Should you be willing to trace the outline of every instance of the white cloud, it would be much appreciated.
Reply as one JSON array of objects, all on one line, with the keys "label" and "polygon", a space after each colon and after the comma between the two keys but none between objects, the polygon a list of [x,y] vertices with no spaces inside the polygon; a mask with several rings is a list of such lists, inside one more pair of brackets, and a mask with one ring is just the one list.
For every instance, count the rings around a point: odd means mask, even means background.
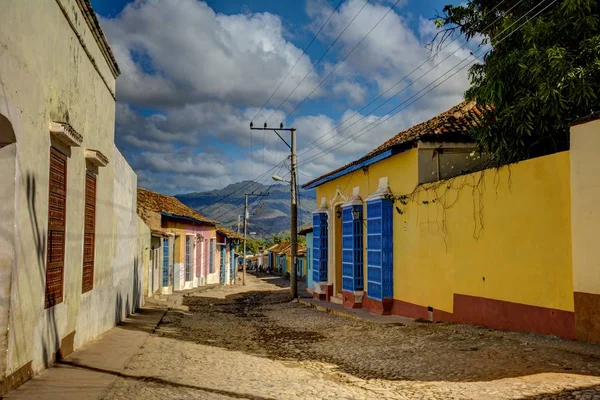
[{"label": "white cloud", "polygon": [[[144,0],[131,3],[114,19],[101,19],[103,25],[122,70],[123,74],[118,86],[118,96],[124,101],[153,106],[171,106],[203,101],[223,101],[239,105],[260,105],[301,55],[301,50],[285,39],[282,21],[278,16],[269,13],[228,15],[216,14],[206,3],[195,0]],[[305,55],[296,66],[274,97],[274,101],[281,100],[311,69],[311,59]],[[289,100],[293,101],[303,98],[313,87],[318,78],[314,70]]]},{"label": "white cloud", "polygon": [[[409,84],[416,80],[406,93],[413,93],[430,84],[469,54],[467,50],[457,51],[456,55],[451,55],[460,45],[458,40],[439,54],[420,66],[433,55],[425,46],[433,36],[435,27],[432,21],[419,19],[419,32],[415,32],[411,29],[408,18],[400,14],[397,8],[388,13],[389,6],[380,2],[367,4],[365,8],[360,11],[364,3],[362,0],[349,0],[336,11],[324,32],[329,41],[335,39],[339,34],[359,12],[358,16],[339,39],[340,46],[338,50],[341,56],[352,53],[341,67],[335,73],[344,76],[355,74],[361,76],[377,85],[381,94],[408,75],[408,78],[385,95],[394,95]],[[329,4],[315,0],[311,0],[307,5],[307,12],[315,19],[319,21],[328,17],[332,11]],[[463,92],[468,85],[466,69],[449,80],[442,90],[449,92]],[[353,48],[368,34],[366,38],[354,51]],[[368,32],[379,22],[373,32]],[[448,56],[439,66],[435,65]]]},{"label": "white cloud", "polygon": [[358,83],[346,80],[344,81],[338,82],[333,85],[333,93],[339,98],[343,98],[347,99],[350,104],[359,104],[363,103],[367,94],[367,89],[362,85]]}]

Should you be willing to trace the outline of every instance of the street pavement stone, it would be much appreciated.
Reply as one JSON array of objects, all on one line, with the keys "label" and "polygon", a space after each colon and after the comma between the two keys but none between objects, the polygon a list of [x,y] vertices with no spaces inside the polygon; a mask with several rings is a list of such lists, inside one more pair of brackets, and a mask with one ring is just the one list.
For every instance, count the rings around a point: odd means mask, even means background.
[{"label": "street pavement stone", "polygon": [[247,286],[219,287],[179,297],[176,305],[166,314],[157,330],[134,356],[106,395],[105,399],[153,399],[172,398],[231,399],[477,399],[600,399],[600,346],[539,335],[497,331],[480,327],[457,324],[409,322],[385,324],[331,315],[290,301],[286,290],[249,275]]}]

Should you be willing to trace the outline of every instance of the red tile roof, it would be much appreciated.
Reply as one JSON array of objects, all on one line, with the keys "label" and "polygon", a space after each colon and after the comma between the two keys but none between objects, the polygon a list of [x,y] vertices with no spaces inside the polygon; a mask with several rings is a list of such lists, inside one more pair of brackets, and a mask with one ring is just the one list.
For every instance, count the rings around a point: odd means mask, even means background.
[{"label": "red tile roof", "polygon": [[244,237],[226,228],[221,226],[217,226],[217,232],[221,233],[223,235],[228,237],[232,239],[236,239],[243,240]]},{"label": "red tile roof", "polygon": [[192,209],[186,206],[174,197],[147,190],[142,188],[137,188],[137,213],[152,230],[158,232],[160,231],[160,218],[156,219],[156,214],[165,213],[186,218],[191,219],[201,224],[212,225],[216,225],[217,221],[211,219],[203,216]]},{"label": "red tile roof", "polygon": [[304,184],[304,188],[314,183],[378,155],[386,151],[399,146],[411,144],[419,140],[425,140],[459,142],[467,142],[472,140],[468,135],[469,130],[474,127],[481,126],[483,113],[487,110],[492,110],[489,106],[483,107],[478,105],[473,101],[464,101],[459,104],[429,120],[413,126],[399,133],[382,144],[361,158],[323,175]]}]

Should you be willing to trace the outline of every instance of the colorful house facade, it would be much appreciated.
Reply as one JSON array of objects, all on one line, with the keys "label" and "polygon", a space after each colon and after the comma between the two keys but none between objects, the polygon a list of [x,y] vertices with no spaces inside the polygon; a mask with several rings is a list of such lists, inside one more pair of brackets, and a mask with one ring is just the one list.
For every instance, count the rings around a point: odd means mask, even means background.
[{"label": "colorful house facade", "polygon": [[226,229],[217,226],[217,222],[203,216],[186,206],[174,197],[138,188],[138,214],[150,229],[152,236],[152,247],[159,250],[156,254],[160,259],[158,263],[161,267],[160,272],[160,293],[168,294],[174,291],[189,289],[208,284],[230,284],[234,276],[232,272],[232,262],[235,258],[232,254],[236,239],[236,235]]},{"label": "colorful house facade", "polygon": [[[598,199],[598,187],[589,171],[598,171],[597,154],[600,149],[600,122],[596,120],[572,128],[572,150],[533,159],[495,169],[485,169],[485,158],[477,158],[465,133],[479,122],[482,111],[473,103],[465,102],[434,118],[400,133],[364,157],[305,184],[304,188],[316,188],[318,209],[313,216],[313,290],[315,296],[351,307],[362,307],[379,314],[393,314],[439,321],[452,321],[483,325],[493,328],[550,334],[565,338],[600,340],[600,324],[597,313],[589,311],[598,304],[600,290],[598,258],[589,257],[583,244],[590,240],[591,225],[600,222],[597,211],[591,204]],[[580,207],[572,211],[575,200]]]}]

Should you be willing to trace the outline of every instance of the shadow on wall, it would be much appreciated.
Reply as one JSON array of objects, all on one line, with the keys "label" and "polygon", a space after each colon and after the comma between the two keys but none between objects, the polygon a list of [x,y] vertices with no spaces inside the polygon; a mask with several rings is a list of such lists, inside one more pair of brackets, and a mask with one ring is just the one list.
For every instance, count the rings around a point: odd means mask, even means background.
[{"label": "shadow on wall", "polygon": [[[37,185],[37,181],[35,175],[31,172],[25,173],[25,182],[29,217],[35,249],[39,277],[37,281],[41,283],[42,287],[45,287],[46,273],[45,257],[47,248],[47,230],[41,227],[36,207]],[[46,324],[47,328],[42,341],[42,349],[44,366],[47,367],[56,361],[59,356],[57,353],[60,348],[60,342],[54,306],[44,311],[41,315],[46,318]],[[35,282],[35,280],[30,279],[29,282]]]},{"label": "shadow on wall", "polygon": [[[133,264],[132,287],[131,292],[127,291],[124,302],[121,290],[117,289],[114,318],[114,324],[117,325],[125,318],[134,313],[141,307],[142,284],[140,280],[139,267],[139,260],[137,256],[135,256]],[[133,296],[130,302],[130,294]]]},{"label": "shadow on wall", "polygon": [[139,268],[140,262],[137,255],[134,260],[133,281],[133,301],[131,313],[136,312],[141,306],[142,284],[140,280]]}]

